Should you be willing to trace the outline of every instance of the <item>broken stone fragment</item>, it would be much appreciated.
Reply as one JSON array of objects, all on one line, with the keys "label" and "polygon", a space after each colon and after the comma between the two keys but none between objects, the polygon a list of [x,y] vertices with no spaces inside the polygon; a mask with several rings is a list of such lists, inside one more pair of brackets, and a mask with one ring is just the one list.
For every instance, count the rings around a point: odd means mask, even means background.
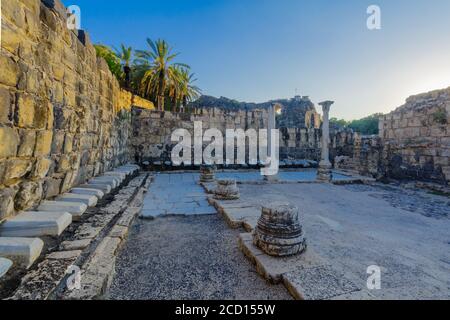
[{"label": "broken stone fragment", "polygon": [[217,200],[238,200],[240,197],[240,193],[236,183],[236,180],[218,180],[216,189],[214,191],[214,198]]},{"label": "broken stone fragment", "polygon": [[273,203],[262,208],[262,214],[260,218],[253,234],[253,239],[254,245],[270,256],[281,257],[290,256],[302,253],[306,250],[307,246],[305,236],[304,238],[302,227],[299,220],[299,211],[297,207],[286,204]]},{"label": "broken stone fragment", "polygon": [[200,168],[200,180],[201,182],[206,183],[213,182],[215,179],[215,171],[217,170],[216,166],[210,165],[202,165]]}]

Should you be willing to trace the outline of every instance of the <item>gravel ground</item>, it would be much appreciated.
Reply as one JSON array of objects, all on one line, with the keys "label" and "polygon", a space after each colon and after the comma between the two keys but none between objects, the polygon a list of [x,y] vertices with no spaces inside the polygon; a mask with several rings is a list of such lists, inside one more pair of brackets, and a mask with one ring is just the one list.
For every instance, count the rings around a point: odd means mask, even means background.
[{"label": "gravel ground", "polygon": [[273,299],[278,300],[292,299],[286,289],[281,285],[274,286],[267,283],[256,273],[254,268],[237,247],[237,238],[239,231],[229,229],[220,216],[216,215],[207,216],[184,216],[159,218],[152,221],[138,220],[133,227],[126,244],[118,258],[116,266],[116,274],[108,295],[109,299],[165,300],[178,299],[209,299],[240,300],[244,299],[259,300]]}]

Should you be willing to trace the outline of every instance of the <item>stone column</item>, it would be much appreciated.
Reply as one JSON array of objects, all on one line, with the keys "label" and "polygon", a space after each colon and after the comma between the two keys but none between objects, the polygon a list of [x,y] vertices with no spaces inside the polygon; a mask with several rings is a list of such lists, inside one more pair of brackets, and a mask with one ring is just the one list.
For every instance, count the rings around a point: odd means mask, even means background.
[{"label": "stone column", "polygon": [[332,178],[332,164],[330,163],[329,156],[330,133],[329,128],[329,113],[331,106],[335,102],[331,101],[326,101],[319,103],[323,110],[323,115],[322,138],[322,154],[321,161],[319,164],[318,174],[317,179],[320,181],[331,182]]},{"label": "stone column", "polygon": [[[281,105],[277,103],[273,104],[272,104],[268,111],[268,145],[267,143],[268,151],[268,156],[271,157],[275,155],[272,155],[272,148],[273,144],[272,137],[272,130],[276,129],[276,117],[277,111],[281,109]],[[278,181],[278,175],[273,175],[269,176],[264,176],[264,180],[269,181]]]}]

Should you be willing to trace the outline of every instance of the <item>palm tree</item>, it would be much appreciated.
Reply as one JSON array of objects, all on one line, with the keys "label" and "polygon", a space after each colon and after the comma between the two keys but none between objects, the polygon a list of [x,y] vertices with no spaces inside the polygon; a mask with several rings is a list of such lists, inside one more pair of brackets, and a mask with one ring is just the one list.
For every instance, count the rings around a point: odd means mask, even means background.
[{"label": "palm tree", "polygon": [[121,44],[121,49],[119,50],[115,49],[117,55],[121,61],[121,62],[123,69],[125,79],[124,80],[125,87],[130,90],[131,84],[131,70],[130,63],[131,65],[132,54],[133,50],[132,47],[127,47],[123,44]]},{"label": "palm tree", "polygon": [[195,78],[195,74],[189,72],[189,70],[185,68],[181,69],[181,77],[182,79],[181,83],[180,94],[182,106],[182,112],[187,107],[188,103],[189,103],[197,99],[201,94],[201,89],[193,84],[198,80]]},{"label": "palm tree", "polygon": [[155,42],[150,39],[146,39],[151,50],[140,50],[136,51],[136,55],[138,58],[138,63],[146,65],[147,69],[141,81],[141,91],[148,96],[156,97],[157,105],[160,111],[164,110],[164,106],[165,96],[168,84],[177,82],[177,74],[176,67],[183,67],[189,69],[189,66],[179,63],[173,63],[173,61],[178,54],[173,54],[171,49],[166,41],[160,39]]}]

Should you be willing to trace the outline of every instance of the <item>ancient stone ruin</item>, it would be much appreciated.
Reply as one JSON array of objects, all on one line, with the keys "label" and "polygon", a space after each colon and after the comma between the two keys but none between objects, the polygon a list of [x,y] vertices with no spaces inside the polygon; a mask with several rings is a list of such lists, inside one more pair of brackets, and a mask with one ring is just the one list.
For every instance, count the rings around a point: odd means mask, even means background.
[{"label": "ancient stone ruin", "polygon": [[215,179],[215,173],[217,169],[216,166],[212,165],[202,165],[200,168],[200,182],[207,183],[213,182]]},{"label": "ancient stone ruin", "polygon": [[239,190],[237,186],[236,180],[218,180],[216,189],[214,191],[214,198],[217,200],[237,200],[240,198],[240,194]]},{"label": "ancient stone ruin", "polygon": [[306,238],[304,236],[302,226],[299,219],[299,209],[294,206],[286,204],[276,204],[267,205],[262,208],[262,214],[260,218],[253,234],[253,239],[254,245],[270,256],[281,257],[296,255],[304,252],[307,248]]}]

